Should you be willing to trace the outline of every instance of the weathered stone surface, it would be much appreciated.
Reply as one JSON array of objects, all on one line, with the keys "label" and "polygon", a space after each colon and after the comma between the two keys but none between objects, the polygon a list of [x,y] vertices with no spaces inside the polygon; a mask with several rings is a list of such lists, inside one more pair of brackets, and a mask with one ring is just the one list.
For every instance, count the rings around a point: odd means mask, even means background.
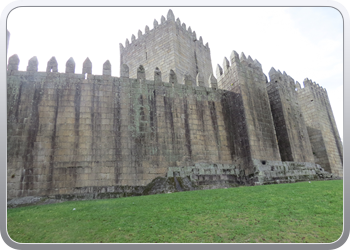
[{"label": "weathered stone surface", "polygon": [[35,56],[31,58],[28,63],[27,70],[27,71],[32,72],[37,72],[38,70],[38,61],[36,56]]},{"label": "weathered stone surface", "polygon": [[66,69],[65,73],[75,73],[75,63],[73,58],[71,57],[70,57],[66,64]]},{"label": "weathered stone surface", "polygon": [[162,84],[162,76],[161,72],[157,66],[154,72],[154,81],[156,85],[158,85]]},{"label": "weathered stone surface", "polygon": [[209,78],[209,83],[211,88],[216,89],[218,88],[217,81],[217,80],[213,75],[212,73]]},{"label": "weathered stone surface", "polygon": [[175,72],[171,69],[169,75],[169,83],[173,84],[177,84],[178,83],[177,81],[177,77]]},{"label": "weathered stone surface", "polygon": [[146,27],[145,35],[133,41],[134,46],[128,46],[120,51],[121,64],[127,64],[130,69],[130,78],[137,78],[137,69],[141,63],[145,69],[146,80],[153,80],[154,69],[157,67],[163,72],[168,72],[172,69],[176,74],[180,84],[186,71],[191,75],[192,79],[196,79],[198,72],[201,72],[204,78],[204,86],[209,87],[208,77],[213,72],[209,47],[203,45],[203,41],[199,41],[193,38],[193,32],[186,29],[186,25],[181,23],[179,19],[175,22],[174,14],[170,9],[167,15],[167,20],[162,16],[160,24],[154,19],[154,27],[151,31]]},{"label": "weathered stone surface", "polygon": [[143,66],[144,65],[140,65],[137,69],[137,79],[141,80],[145,80],[146,78],[145,74],[145,70]]},{"label": "weathered stone surface", "polygon": [[[266,80],[261,68],[256,68],[248,61],[243,53],[238,61],[237,56],[234,51],[231,55],[232,66],[225,57],[223,64],[224,71],[222,73],[220,65],[217,70],[217,79],[219,89],[223,89],[231,91],[224,96],[223,101],[225,123],[229,129],[232,156],[239,155],[241,159],[245,159],[246,171],[252,171],[251,164],[251,159],[256,159],[276,161],[281,161],[276,135],[275,129],[268,96],[266,88]],[[239,137],[240,140],[234,139]]]},{"label": "weathered stone surface", "polygon": [[89,58],[87,57],[83,64],[82,74],[92,74],[92,64]]},{"label": "weathered stone surface", "polygon": [[341,141],[328,96],[327,91],[310,80],[306,78],[304,81],[304,88],[300,88],[297,92],[299,104],[301,108],[303,119],[304,119],[311,144],[312,150],[316,163],[321,165],[325,170],[339,176],[343,177],[343,146]]},{"label": "weathered stone surface", "polygon": [[153,23],[154,29],[158,27],[158,22],[155,18]]},{"label": "weathered stone surface", "polygon": [[[271,69],[269,84],[259,61],[233,51],[229,61],[225,58],[223,67],[217,66],[217,80],[212,73],[209,48],[193,38],[194,32],[186,30],[186,25],[174,22],[171,13],[162,24],[155,23],[155,29],[140,35],[132,44],[120,45],[121,55],[120,77],[111,77],[111,66],[109,61],[103,63],[103,75],[92,75],[85,79],[84,73],[91,74],[91,60],[84,61],[83,74],[74,74],[75,64],[71,57],[66,64],[66,73],[57,73],[57,61],[53,56],[48,63],[47,72],[27,71],[18,71],[19,60],[17,54],[9,58],[7,82],[7,187],[9,199],[32,196],[24,201],[14,200],[11,206],[40,202],[36,197],[57,200],[101,198],[111,198],[167,192],[226,187],[241,185],[256,185],[311,180],[333,179],[342,176],[342,146],[326,91],[318,85],[307,79],[304,88],[299,88],[292,78],[285,73]],[[162,82],[161,71],[169,73],[169,82]],[[155,49],[145,51],[146,47]]]},{"label": "weathered stone surface", "polygon": [[121,65],[120,72],[120,77],[123,78],[129,78],[129,68],[126,64],[122,64],[124,65]]},{"label": "weathered stone surface", "polygon": [[204,79],[203,74],[202,74],[199,72],[196,77],[196,86],[200,86],[205,87],[204,83]]},{"label": "weathered stone surface", "polygon": [[57,61],[55,57],[53,57],[48,61],[47,66],[46,72],[58,72],[58,65]]},{"label": "weathered stone surface", "polygon": [[11,72],[16,71],[18,71],[18,66],[20,61],[18,56],[19,55],[15,54],[9,58],[8,63],[8,71],[11,75]]},{"label": "weathered stone surface", "polygon": [[193,84],[193,80],[191,76],[187,71],[184,75],[183,82],[184,85],[189,86],[193,86],[194,82]]},{"label": "weathered stone surface", "polygon": [[175,21],[175,17],[172,10],[170,8],[167,14],[167,20]]},{"label": "weathered stone surface", "polygon": [[139,40],[142,36],[142,34],[141,30],[138,30],[138,38]]},{"label": "weathered stone surface", "polygon": [[[103,65],[103,75],[111,76],[111,64],[109,60],[107,60]],[[122,78],[122,75],[121,76]]]},{"label": "weathered stone surface", "polygon": [[278,143],[282,161],[309,162],[314,162],[314,158],[307,130],[299,103],[295,84],[293,79],[285,73],[281,74],[272,67],[269,73],[270,81],[267,85],[267,89],[269,97]]}]

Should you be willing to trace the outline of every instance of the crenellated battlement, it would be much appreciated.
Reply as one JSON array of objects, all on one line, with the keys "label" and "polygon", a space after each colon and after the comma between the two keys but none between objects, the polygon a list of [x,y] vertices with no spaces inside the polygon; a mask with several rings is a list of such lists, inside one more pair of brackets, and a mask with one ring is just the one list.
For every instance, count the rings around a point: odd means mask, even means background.
[{"label": "crenellated battlement", "polygon": [[284,71],[282,74],[280,70],[276,71],[274,67],[272,67],[269,72],[269,74],[270,82],[266,83],[269,85],[272,85],[277,86],[282,89],[283,89],[290,94],[296,95],[296,91],[301,88],[299,83],[298,82],[294,82],[296,81]]},{"label": "crenellated battlement", "polygon": [[[38,61],[36,56],[32,57],[28,62],[27,71],[18,71],[18,66],[20,61],[17,54],[15,54],[9,58],[8,69],[8,75],[19,76],[24,76],[29,75],[34,76],[35,79],[42,79],[50,75],[54,75],[65,78],[95,80],[109,80],[128,79],[129,77],[129,67],[125,64],[122,65],[120,69],[120,77],[111,76],[111,65],[108,59],[103,65],[102,70],[102,75],[92,75],[92,63],[88,57],[86,59],[83,63],[82,69],[82,73],[80,74],[75,73],[75,63],[72,57],[67,60],[65,72],[58,72],[57,68],[58,64],[54,56],[47,63],[47,68],[46,72],[38,72]],[[154,82],[157,85],[164,85],[164,83],[168,83],[172,86],[177,85],[185,85],[195,89],[202,89],[204,87],[204,76],[200,73],[197,74],[196,79],[194,79],[187,73],[179,82],[175,72],[171,69],[168,76],[169,81],[163,81],[162,77],[162,73],[157,66],[154,71]],[[140,65],[136,70],[137,77],[133,79],[130,77],[130,81],[140,81],[139,83],[154,84],[150,81],[141,81],[139,80],[146,80],[146,74],[143,65]],[[209,89],[218,90],[216,78],[212,75],[207,79],[211,86],[206,88],[209,92]]]},{"label": "crenellated battlement", "polygon": [[266,89],[266,77],[262,70],[262,66],[258,60],[253,60],[251,56],[247,56],[242,52],[240,57],[236,51],[232,51],[229,60],[225,57],[221,66],[217,64],[217,78],[219,88],[233,92],[235,96],[235,101],[228,106],[233,106],[230,112],[234,117],[233,123],[237,123],[237,127],[245,127],[245,131],[247,140],[244,144],[248,144],[250,148],[251,157],[256,159],[281,160],[276,138],[270,107],[268,96]]},{"label": "crenellated battlement", "polygon": [[327,90],[315,82],[314,83],[311,79],[305,78],[303,82],[305,90],[306,89],[308,89],[312,91],[316,91],[321,94],[327,95],[328,97],[327,92]]},{"label": "crenellated battlement", "polygon": [[[173,12],[169,10],[166,18],[162,16],[159,23],[155,18],[153,24],[153,28],[145,27],[144,34],[140,29],[137,34],[137,37],[133,34],[130,41],[126,39],[125,45],[120,44],[120,58],[121,64],[127,64],[131,70],[131,77],[135,77],[134,72],[141,63],[147,73],[147,77],[151,76],[155,67],[157,67],[162,71],[168,72],[172,69],[181,80],[186,73],[190,75],[195,80],[199,72],[204,77],[203,86],[208,87],[210,83],[208,80],[212,71],[212,67],[210,53],[210,49],[207,42],[204,46],[202,37],[197,38],[196,32],[190,27],[187,28],[185,23],[181,23],[179,18],[175,19]],[[196,80],[191,81],[194,87],[196,84]]]},{"label": "crenellated battlement", "polygon": [[[101,66],[101,75],[92,74],[93,62],[87,57],[81,65],[77,65],[72,57],[65,61],[65,72],[58,72],[58,62],[53,55],[47,63],[45,72],[38,71],[38,57],[30,58],[25,71],[18,71],[20,58],[16,54],[9,57],[7,69],[7,172],[8,198],[29,196],[86,195],[112,192],[130,187],[138,194],[157,178],[188,178],[200,185],[216,187],[238,185],[255,185],[324,178],[325,171],[317,171],[321,168],[342,177],[342,146],[332,112],[326,90],[311,80],[305,78],[303,87],[285,72],[271,68],[268,80],[259,61],[248,55],[234,51],[216,67],[216,79],[213,73],[209,45],[191,29],[169,10],[166,16],[154,21],[152,30],[147,26],[120,44],[120,77],[112,76],[112,65],[108,59]],[[82,67],[81,74],[76,73],[76,67]]]},{"label": "crenellated battlement", "polygon": [[233,50],[230,56],[230,61],[225,57],[223,60],[222,68],[218,63],[217,67],[216,74],[217,77],[221,77],[227,73],[231,67],[233,67],[245,69],[258,70],[256,71],[262,72],[262,66],[258,60],[257,59],[253,60],[249,54],[248,59],[242,51],[240,57],[237,52]]},{"label": "crenellated battlement", "polygon": [[253,60],[251,56],[246,57],[243,51],[239,57],[237,52],[233,50],[230,56],[230,60],[227,59],[227,57],[224,57],[222,67],[217,63],[216,74],[220,88],[226,89],[231,88],[227,85],[227,81],[225,78],[229,79],[233,77],[233,79],[230,83],[231,86],[235,86],[239,82],[238,80],[239,76],[246,77],[250,74],[254,74],[252,75],[258,80],[253,82],[257,84],[266,82],[266,77],[263,72],[261,63],[257,59]]},{"label": "crenellated battlement", "polygon": [[153,24],[153,29],[150,30],[150,29],[146,24],[145,29],[143,34],[141,30],[138,30],[137,37],[133,34],[132,34],[130,43],[128,37],[126,40],[124,45],[120,43],[120,49],[121,51],[129,47],[130,46],[137,46],[150,36],[154,36],[157,30],[158,28],[158,30],[170,24],[176,24],[177,28],[184,32],[191,40],[199,46],[201,46],[206,49],[209,50],[209,46],[208,41],[204,46],[203,39],[201,35],[197,41],[196,31],[192,31],[190,25],[187,29],[185,23],[180,24],[182,23],[178,17],[175,22],[175,17],[171,9],[168,11],[167,18],[161,15],[160,24],[155,18]]}]

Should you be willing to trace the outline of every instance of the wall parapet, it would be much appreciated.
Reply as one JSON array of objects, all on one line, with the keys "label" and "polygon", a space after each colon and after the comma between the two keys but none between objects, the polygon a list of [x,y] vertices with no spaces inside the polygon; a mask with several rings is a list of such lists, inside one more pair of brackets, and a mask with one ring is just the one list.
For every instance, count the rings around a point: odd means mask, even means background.
[{"label": "wall parapet", "polygon": [[[38,61],[36,57],[32,57],[28,62],[27,71],[19,71],[18,66],[20,61],[17,55],[14,55],[10,57],[8,65],[8,75],[19,76],[31,75],[35,75],[37,79],[44,78],[50,75],[52,76],[55,75],[62,78],[87,79],[93,80],[94,79],[122,79],[129,78],[129,67],[125,64],[121,65],[120,72],[120,77],[111,76],[111,65],[108,59],[104,64],[102,68],[102,75],[98,75],[92,74],[92,63],[88,57],[83,63],[82,72],[81,74],[75,73],[75,63],[73,57],[69,58],[66,64],[66,73],[58,72],[57,67],[58,63],[55,57],[53,57],[49,60],[47,64],[47,68],[46,72],[41,72],[37,70]],[[169,81],[167,82],[162,81],[162,73],[157,66],[155,70],[154,79],[158,85],[164,85],[164,83],[170,83],[173,85],[183,85],[177,81],[176,73],[171,69],[168,76]],[[191,78],[189,86],[193,86],[196,90],[197,87],[204,87],[203,80],[203,76],[199,73],[197,76],[196,80],[192,79]],[[217,82],[214,76],[211,75],[209,78],[210,86],[205,89],[210,89],[217,90]],[[138,79],[146,79],[146,74],[142,65],[140,65],[136,70],[139,75]],[[195,85],[191,84],[195,80]],[[185,79],[182,81],[185,82]],[[189,75],[186,77],[190,77]]]}]

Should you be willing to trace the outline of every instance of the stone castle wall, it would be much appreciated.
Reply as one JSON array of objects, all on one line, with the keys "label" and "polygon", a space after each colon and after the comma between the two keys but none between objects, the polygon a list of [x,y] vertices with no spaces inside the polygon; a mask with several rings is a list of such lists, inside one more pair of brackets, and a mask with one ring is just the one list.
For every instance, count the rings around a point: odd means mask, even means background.
[{"label": "stone castle wall", "polygon": [[312,148],[316,163],[321,165],[326,171],[331,172],[339,176],[343,177],[343,148],[334,118],[327,93],[327,91],[315,83],[308,79],[304,79],[304,88],[300,88],[298,91],[298,98],[306,124],[312,147]]},{"label": "stone castle wall", "polygon": [[[267,86],[267,89],[269,97],[278,143],[282,161],[307,162],[314,162],[314,157],[312,151],[311,145],[306,126],[298,100],[297,86],[292,78],[285,73],[277,72],[273,67],[269,73],[270,81]],[[297,84],[299,86],[298,81]]]},{"label": "stone castle wall", "polygon": [[[14,66],[9,64],[8,82],[8,197],[18,196],[64,194],[71,193],[74,188],[81,188],[105,186],[144,186],[159,176],[165,176],[169,167],[188,166],[199,162],[225,164],[230,164],[237,158],[231,145],[228,126],[224,119],[224,112],[221,98],[227,91],[201,87],[194,87],[177,83],[172,84],[161,81],[161,72],[156,71],[155,80],[150,81],[143,78],[132,79],[125,76],[120,78],[107,75],[95,75],[87,74],[87,80],[84,74],[30,71],[24,72],[16,71]],[[71,68],[72,60],[68,60],[66,72],[75,72]],[[243,167],[236,161],[237,168]]]},{"label": "stone castle wall", "polygon": [[[166,19],[162,16],[160,24],[155,20],[153,29],[151,30],[146,26],[144,35],[139,29],[137,38],[132,34],[131,44],[127,38],[125,45],[120,44],[120,61],[121,65],[126,64],[130,68],[130,78],[136,78],[136,70],[141,64],[145,69],[147,80],[152,80],[154,70],[157,66],[163,72],[168,72],[172,70],[176,73],[179,83],[183,83],[184,74],[187,73],[195,80],[199,72],[203,80],[203,86],[208,87],[209,85],[208,79],[212,72],[212,68],[209,45],[203,45],[202,37],[197,40],[196,34],[189,26],[188,30],[185,23],[181,23],[179,19],[176,20],[173,14],[170,10]],[[195,81],[193,81],[193,86],[195,86]],[[168,79],[163,80],[168,81]]]},{"label": "stone castle wall", "polygon": [[109,61],[103,63],[103,75],[92,75],[92,63],[88,58],[84,61],[82,74],[75,74],[75,63],[72,57],[67,61],[65,73],[57,73],[57,60],[53,56],[48,63],[46,72],[38,72],[38,62],[36,56],[29,60],[27,71],[18,71],[19,57],[15,55],[9,58],[7,73],[7,182],[8,198],[31,196],[86,197],[115,197],[155,193],[170,190],[189,190],[247,185],[253,185],[322,179],[330,179],[343,176],[342,145],[326,91],[306,78],[303,89],[288,75],[271,69],[269,83],[258,61],[233,51],[229,60],[225,57],[221,68],[218,64],[216,72],[217,80],[213,75],[208,44],[204,45],[201,37],[197,40],[195,32],[175,18],[170,9],[166,20],[163,16],[159,25],[156,20],[152,31],[146,25],[145,34],[138,32],[138,39],[132,36],[131,45],[127,39],[125,46],[120,45],[121,54],[120,77],[111,77],[111,65]]}]

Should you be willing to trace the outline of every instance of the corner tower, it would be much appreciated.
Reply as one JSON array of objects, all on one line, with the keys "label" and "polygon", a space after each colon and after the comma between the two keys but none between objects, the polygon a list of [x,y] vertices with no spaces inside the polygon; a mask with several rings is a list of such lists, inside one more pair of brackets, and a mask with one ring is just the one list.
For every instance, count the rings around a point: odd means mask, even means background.
[{"label": "corner tower", "polygon": [[343,177],[343,147],[335,121],[333,113],[328,96],[327,91],[316,83],[306,78],[303,83],[305,87],[297,86],[298,90],[298,100],[300,104],[302,113],[304,117],[315,160],[315,163],[320,165],[328,172],[333,173],[339,177]]},{"label": "corner tower", "polygon": [[136,78],[136,70],[141,63],[144,67],[147,80],[153,80],[154,70],[157,66],[163,72],[168,72],[172,70],[176,73],[179,83],[183,83],[184,74],[188,73],[191,77],[195,85],[195,80],[199,72],[204,78],[204,86],[209,87],[208,79],[213,72],[208,42],[204,46],[202,36],[197,39],[195,31],[192,32],[191,27],[186,28],[186,24],[181,22],[179,18],[175,19],[173,12],[169,9],[166,20],[162,15],[160,24],[154,19],[153,28],[151,31],[146,25],[144,35],[139,29],[137,39],[133,34],[131,38],[131,44],[127,38],[124,46],[120,43],[120,65],[126,64],[130,69],[130,78]]}]

